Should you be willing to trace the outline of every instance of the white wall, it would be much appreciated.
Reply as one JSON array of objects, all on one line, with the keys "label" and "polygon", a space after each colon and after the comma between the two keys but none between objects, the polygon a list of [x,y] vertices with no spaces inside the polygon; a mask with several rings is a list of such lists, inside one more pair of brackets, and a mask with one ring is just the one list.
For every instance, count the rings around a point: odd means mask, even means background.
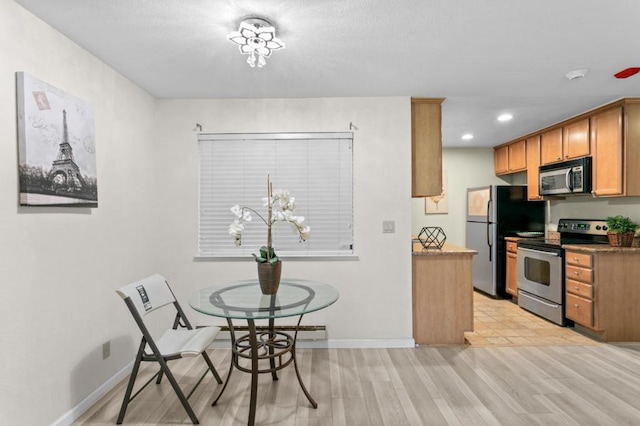
[{"label": "white wall", "polygon": [[[155,271],[156,254],[149,249],[158,230],[155,194],[157,170],[152,155],[154,151],[155,100],[120,75],[10,0],[0,0],[0,169],[0,310],[3,319],[0,328],[0,425],[49,425],[76,405],[132,359],[134,325],[114,291],[116,287]],[[95,114],[99,208],[18,208],[16,97],[15,74],[23,71],[89,102]],[[101,346],[111,339],[112,356],[103,362]]]},{"label": "white wall", "polygon": [[[303,322],[307,324],[326,324],[332,345],[339,345],[343,340],[378,339],[402,339],[406,342],[412,338],[411,318],[410,207],[410,99],[405,97],[392,98],[199,100],[159,100],[157,150],[159,163],[166,165],[159,177],[159,184],[166,189],[160,200],[159,219],[166,225],[159,243],[159,260],[164,272],[183,285],[178,291],[185,297],[196,289],[229,281],[256,277],[256,263],[248,256],[245,262],[193,261],[197,248],[197,168],[198,158],[195,123],[201,123],[204,132],[283,132],[348,131],[350,121],[359,128],[354,131],[354,173],[355,241],[357,260],[325,261],[287,261],[283,266],[283,275],[324,281],[335,285],[340,293],[340,300],[328,309],[308,315]],[[396,234],[382,234],[383,220],[395,220]],[[220,323],[214,318],[200,318],[208,323]]]},{"label": "white wall", "polygon": [[447,238],[445,242],[459,246],[465,246],[466,198],[466,188],[490,185],[507,185],[519,182],[512,182],[512,177],[500,178],[495,176],[493,162],[493,149],[472,149],[451,148],[443,150],[443,172],[446,171],[448,178],[448,190],[446,196],[448,200],[448,214],[425,214],[425,198],[417,198],[412,200],[412,235],[417,235],[424,226],[437,226],[442,228]]},{"label": "white wall", "polygon": [[[284,265],[286,275],[324,280],[338,287],[342,297],[332,308],[307,316],[306,324],[326,324],[333,343],[358,340],[411,342],[410,209],[410,98],[177,101],[158,101],[10,0],[0,0],[0,129],[5,139],[0,148],[0,256],[0,311],[5,319],[0,333],[0,424],[45,425],[70,416],[69,411],[125,366],[133,357],[138,338],[133,321],[114,291],[119,286],[158,271],[168,277],[183,302],[198,287],[255,276],[255,262],[195,262],[197,231],[197,146],[193,128],[198,121],[208,132],[296,131],[346,131],[351,121],[360,128],[355,133],[355,234],[357,261],[291,261]],[[15,72],[23,71],[87,101],[95,110],[99,208],[18,208]],[[382,234],[383,220],[395,220],[396,234]],[[111,357],[102,361],[102,343],[111,341]]]}]

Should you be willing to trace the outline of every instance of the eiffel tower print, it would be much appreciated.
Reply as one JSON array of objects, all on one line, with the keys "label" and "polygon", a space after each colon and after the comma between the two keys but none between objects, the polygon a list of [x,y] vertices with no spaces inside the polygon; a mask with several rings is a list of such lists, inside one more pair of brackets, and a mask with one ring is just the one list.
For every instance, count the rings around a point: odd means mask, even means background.
[{"label": "eiffel tower print", "polygon": [[19,204],[23,206],[87,207],[94,208],[98,206],[94,116],[91,106],[85,101],[61,90],[24,72],[17,72],[17,79]]},{"label": "eiffel tower print", "polygon": [[75,162],[73,156],[73,150],[69,142],[67,122],[66,114],[66,110],[63,110],[63,137],[59,147],[57,158],[53,162],[48,177],[53,189],[60,191],[74,192],[82,189],[85,185],[79,166]]}]

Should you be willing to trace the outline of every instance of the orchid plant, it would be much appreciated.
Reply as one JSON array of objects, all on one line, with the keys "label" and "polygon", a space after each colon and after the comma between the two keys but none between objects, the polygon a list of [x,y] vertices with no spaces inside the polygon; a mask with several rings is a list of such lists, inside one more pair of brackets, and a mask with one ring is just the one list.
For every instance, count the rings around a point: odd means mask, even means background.
[{"label": "orchid plant", "polygon": [[273,249],[272,240],[272,227],[277,222],[288,222],[292,225],[293,232],[298,234],[301,242],[307,240],[310,235],[310,227],[304,224],[304,216],[297,216],[293,214],[296,207],[295,199],[287,190],[273,190],[269,175],[267,178],[267,197],[262,199],[267,210],[267,216],[266,218],[250,207],[242,207],[238,205],[234,205],[230,210],[235,216],[235,218],[229,227],[229,234],[234,240],[236,246],[242,245],[242,234],[244,230],[244,223],[252,221],[252,213],[261,219],[265,224],[267,228],[267,241],[266,246],[262,246],[258,254],[253,254],[257,263],[266,263],[275,264],[280,260]]}]

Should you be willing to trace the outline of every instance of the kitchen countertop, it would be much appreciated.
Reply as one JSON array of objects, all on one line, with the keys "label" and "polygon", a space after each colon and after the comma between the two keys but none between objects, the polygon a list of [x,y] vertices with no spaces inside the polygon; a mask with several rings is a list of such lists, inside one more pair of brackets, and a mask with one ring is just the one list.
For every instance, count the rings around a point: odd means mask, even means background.
[{"label": "kitchen countertop", "polygon": [[459,247],[454,245],[446,244],[440,249],[434,248],[424,249],[421,243],[414,241],[412,245],[412,255],[417,256],[438,256],[461,255],[473,255],[477,254],[477,251],[469,249],[463,247]]},{"label": "kitchen countertop", "polygon": [[581,252],[592,253],[604,253],[602,252],[611,253],[640,253],[640,247],[616,247],[605,244],[581,244],[579,245],[565,244],[561,246],[566,250],[569,250]]}]

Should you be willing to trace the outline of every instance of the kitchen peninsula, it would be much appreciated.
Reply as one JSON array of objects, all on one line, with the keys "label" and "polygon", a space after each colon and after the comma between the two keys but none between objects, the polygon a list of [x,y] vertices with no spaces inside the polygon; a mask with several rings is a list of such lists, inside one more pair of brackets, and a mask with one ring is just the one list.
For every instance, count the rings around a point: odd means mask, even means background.
[{"label": "kitchen peninsula", "polygon": [[420,242],[412,239],[412,297],[413,319],[413,336],[416,344],[464,344],[464,332],[473,330],[473,290],[472,261],[476,251],[447,244],[440,249],[425,249]]}]

